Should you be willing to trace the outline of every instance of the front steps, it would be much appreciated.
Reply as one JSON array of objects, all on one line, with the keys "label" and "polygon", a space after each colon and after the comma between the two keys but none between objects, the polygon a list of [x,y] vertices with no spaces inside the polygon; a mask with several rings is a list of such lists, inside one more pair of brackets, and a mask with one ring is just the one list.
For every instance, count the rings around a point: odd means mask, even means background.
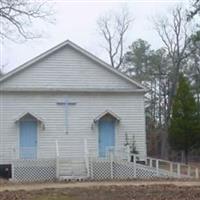
[{"label": "front steps", "polygon": [[80,181],[87,178],[87,172],[86,165],[83,159],[79,159],[65,158],[59,158],[58,165],[58,174],[59,180],[76,180]]}]

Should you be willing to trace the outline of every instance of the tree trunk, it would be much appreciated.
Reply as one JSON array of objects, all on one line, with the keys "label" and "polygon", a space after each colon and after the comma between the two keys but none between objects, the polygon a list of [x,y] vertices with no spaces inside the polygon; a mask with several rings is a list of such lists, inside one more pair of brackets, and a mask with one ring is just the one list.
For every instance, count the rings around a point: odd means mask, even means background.
[{"label": "tree trunk", "polygon": [[183,151],[181,151],[181,162],[184,163],[186,162],[185,156],[185,152]]},{"label": "tree trunk", "polygon": [[169,90],[168,103],[167,117],[166,126],[166,130],[163,139],[162,149],[163,149],[162,153],[163,153],[162,157],[165,159],[168,159],[169,144],[168,141],[168,134],[169,130],[168,130],[170,126],[171,110],[172,110],[173,100],[175,96],[177,91],[177,87],[179,79],[180,64],[181,64],[179,59],[176,63],[175,61],[173,65],[175,67],[174,72],[171,82],[172,80],[172,84]]},{"label": "tree trunk", "polygon": [[166,128],[165,128],[161,135],[161,155],[162,159],[168,159],[169,155],[168,150],[169,152],[168,137],[168,133]]}]

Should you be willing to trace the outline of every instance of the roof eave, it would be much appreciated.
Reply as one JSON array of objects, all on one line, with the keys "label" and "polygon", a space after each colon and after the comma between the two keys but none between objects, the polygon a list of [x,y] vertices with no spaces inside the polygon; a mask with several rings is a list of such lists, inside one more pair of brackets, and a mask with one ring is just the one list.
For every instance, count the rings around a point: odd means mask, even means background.
[{"label": "roof eave", "polygon": [[121,119],[118,115],[113,112],[109,110],[105,110],[104,112],[97,116],[94,120],[95,124],[97,122],[103,117],[108,114],[109,114],[114,117],[117,121],[120,121]]}]

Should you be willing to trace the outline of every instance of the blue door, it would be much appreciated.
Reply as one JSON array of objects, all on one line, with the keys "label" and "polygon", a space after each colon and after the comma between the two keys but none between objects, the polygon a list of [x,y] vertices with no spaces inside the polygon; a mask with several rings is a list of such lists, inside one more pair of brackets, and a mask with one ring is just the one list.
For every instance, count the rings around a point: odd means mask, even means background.
[{"label": "blue door", "polygon": [[37,121],[21,121],[20,124],[20,158],[23,159],[35,159],[37,154]]},{"label": "blue door", "polygon": [[105,157],[107,152],[108,151],[110,147],[114,147],[115,145],[115,121],[113,120],[100,120],[99,123],[99,156],[101,157]]}]

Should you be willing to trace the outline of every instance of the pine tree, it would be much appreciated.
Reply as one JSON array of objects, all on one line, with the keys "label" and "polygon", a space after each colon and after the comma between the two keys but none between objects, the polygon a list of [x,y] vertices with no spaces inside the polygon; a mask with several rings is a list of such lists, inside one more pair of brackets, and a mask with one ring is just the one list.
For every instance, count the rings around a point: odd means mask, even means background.
[{"label": "pine tree", "polygon": [[181,74],[179,80],[178,90],[173,102],[172,113],[169,132],[169,141],[171,146],[174,150],[183,151],[185,156],[185,161],[187,164],[188,160],[188,153],[194,148],[197,143],[199,139],[200,132],[199,128],[198,113],[197,105],[195,101],[195,99],[191,91],[189,83],[185,77]]}]

